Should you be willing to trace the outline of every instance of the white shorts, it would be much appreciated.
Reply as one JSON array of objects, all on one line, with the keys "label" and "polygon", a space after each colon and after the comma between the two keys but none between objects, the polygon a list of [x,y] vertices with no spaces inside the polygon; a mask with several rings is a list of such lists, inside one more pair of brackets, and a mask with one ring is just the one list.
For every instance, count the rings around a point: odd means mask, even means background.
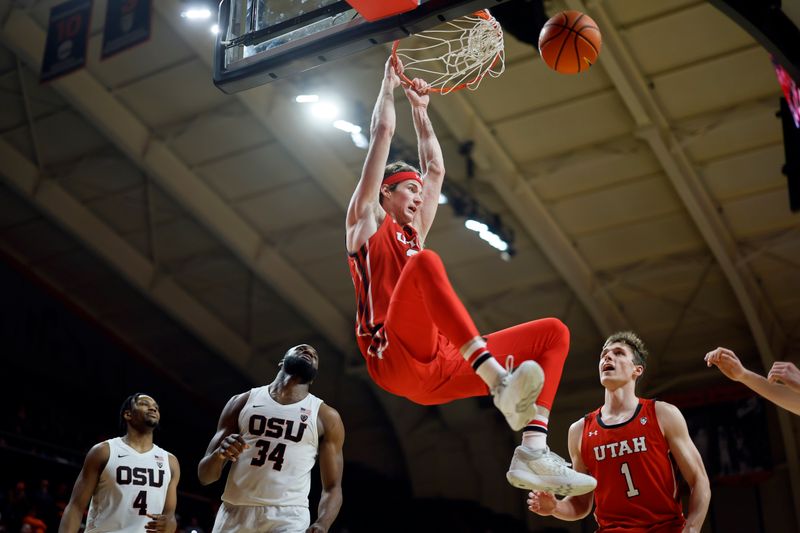
[{"label": "white shorts", "polygon": [[230,532],[243,533],[305,533],[310,524],[310,514],[307,506],[244,506],[234,505],[222,502],[216,516],[212,533],[226,533]]}]

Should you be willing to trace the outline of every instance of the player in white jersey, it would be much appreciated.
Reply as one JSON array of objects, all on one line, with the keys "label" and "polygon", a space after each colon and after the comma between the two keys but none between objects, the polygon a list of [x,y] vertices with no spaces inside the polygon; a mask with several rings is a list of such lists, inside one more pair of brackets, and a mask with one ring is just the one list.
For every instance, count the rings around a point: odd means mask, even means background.
[{"label": "player in white jersey", "polygon": [[[232,397],[222,411],[216,433],[198,467],[198,477],[204,486],[218,480],[226,463],[232,461],[213,532],[262,533],[326,533],[338,514],[342,501],[341,483],[343,467],[344,426],[338,412],[308,391],[317,371],[319,362],[317,351],[305,343],[288,350],[279,364],[280,370],[272,383]],[[322,490],[317,519],[311,526],[308,500],[312,469],[319,454]]]},{"label": "player in white jersey", "polygon": [[160,422],[160,407],[150,395],[136,393],[126,399],[120,410],[121,422],[126,429],[126,435],[96,444],[88,453],[73,489],[69,504],[65,508],[58,533],[78,533],[85,510],[91,499],[85,533],[120,532],[124,533],[159,532],[173,533],[177,527],[175,512],[177,496],[176,490],[180,475],[178,459],[153,443],[153,432]]}]

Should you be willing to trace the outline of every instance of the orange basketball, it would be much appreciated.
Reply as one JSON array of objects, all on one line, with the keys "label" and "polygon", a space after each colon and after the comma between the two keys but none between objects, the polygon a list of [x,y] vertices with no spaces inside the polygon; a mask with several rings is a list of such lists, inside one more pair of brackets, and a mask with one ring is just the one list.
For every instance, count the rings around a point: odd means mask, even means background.
[{"label": "orange basketball", "polygon": [[567,74],[575,74],[586,70],[595,63],[600,52],[602,42],[602,38],[598,27],[594,20],[584,13],[570,10],[561,12],[549,19],[540,32],[539,41],[539,49],[541,57],[550,68],[560,73]]}]

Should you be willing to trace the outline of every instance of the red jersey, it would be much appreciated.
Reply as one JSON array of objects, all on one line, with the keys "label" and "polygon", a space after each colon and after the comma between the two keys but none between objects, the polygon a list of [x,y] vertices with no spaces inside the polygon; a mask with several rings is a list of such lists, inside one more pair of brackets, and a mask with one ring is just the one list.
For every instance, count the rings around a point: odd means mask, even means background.
[{"label": "red jersey", "polygon": [[639,406],[631,419],[621,424],[608,425],[603,423],[599,409],[585,416],[581,445],[581,456],[589,474],[597,479],[597,487],[594,493],[596,503],[595,517],[599,526],[598,533],[680,533],[685,523],[677,488],[677,483],[668,445],[657,420],[654,400],[640,399]]},{"label": "red jersey", "polygon": [[380,227],[356,253],[349,255],[348,261],[356,295],[357,310],[356,319],[356,333],[359,346],[364,357],[373,356],[381,357],[388,344],[383,328],[391,297],[403,269],[409,258],[421,250],[416,230],[410,225],[400,226],[387,214]]}]

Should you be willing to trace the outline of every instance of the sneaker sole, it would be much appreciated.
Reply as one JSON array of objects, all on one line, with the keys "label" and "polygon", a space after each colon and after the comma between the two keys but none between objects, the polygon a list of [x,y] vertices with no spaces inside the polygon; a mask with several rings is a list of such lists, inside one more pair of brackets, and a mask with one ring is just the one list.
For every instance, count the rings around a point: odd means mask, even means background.
[{"label": "sneaker sole", "polygon": [[506,476],[509,483],[514,487],[526,490],[544,491],[563,496],[581,495],[590,492],[596,488],[596,483],[592,485],[559,484],[539,479],[535,481],[530,478],[530,473],[524,472],[512,471],[507,472]]}]

